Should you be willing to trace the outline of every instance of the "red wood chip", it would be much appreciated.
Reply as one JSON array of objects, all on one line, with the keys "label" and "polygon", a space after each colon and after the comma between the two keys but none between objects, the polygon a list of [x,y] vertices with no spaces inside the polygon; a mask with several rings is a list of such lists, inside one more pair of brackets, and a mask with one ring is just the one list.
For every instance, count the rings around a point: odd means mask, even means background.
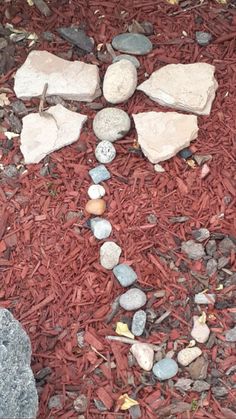
[{"label": "red wood chip", "polygon": [[113,400],[109,394],[104,388],[100,387],[97,391],[97,394],[99,398],[103,403],[106,407],[106,408],[110,410],[112,408],[113,404]]}]

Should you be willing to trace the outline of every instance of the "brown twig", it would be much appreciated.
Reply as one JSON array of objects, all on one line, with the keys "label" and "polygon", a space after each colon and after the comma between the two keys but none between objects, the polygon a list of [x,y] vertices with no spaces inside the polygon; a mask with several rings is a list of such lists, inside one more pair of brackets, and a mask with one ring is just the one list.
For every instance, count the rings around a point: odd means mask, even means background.
[{"label": "brown twig", "polygon": [[48,83],[45,83],[43,91],[40,99],[39,108],[39,112],[40,116],[42,116],[44,105],[46,95],[48,87]]}]

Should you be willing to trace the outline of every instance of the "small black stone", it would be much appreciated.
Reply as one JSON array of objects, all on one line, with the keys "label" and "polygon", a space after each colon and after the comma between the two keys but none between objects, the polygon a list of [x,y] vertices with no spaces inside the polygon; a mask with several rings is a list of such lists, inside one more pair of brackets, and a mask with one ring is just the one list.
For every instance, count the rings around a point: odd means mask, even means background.
[{"label": "small black stone", "polygon": [[84,30],[74,27],[61,27],[63,28],[58,28],[57,31],[62,38],[81,49],[89,53],[93,51],[94,45],[90,37],[88,37],[84,31]]},{"label": "small black stone", "polygon": [[193,153],[191,151],[189,148],[186,148],[182,150],[178,153],[179,156],[185,160],[186,160],[191,157]]}]

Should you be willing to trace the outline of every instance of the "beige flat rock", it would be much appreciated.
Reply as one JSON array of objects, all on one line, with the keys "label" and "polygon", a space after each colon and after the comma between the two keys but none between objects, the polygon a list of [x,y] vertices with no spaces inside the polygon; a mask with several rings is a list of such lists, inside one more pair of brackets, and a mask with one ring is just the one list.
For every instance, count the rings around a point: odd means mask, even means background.
[{"label": "beige flat rock", "polygon": [[70,111],[59,104],[48,109],[41,117],[39,113],[29,114],[22,119],[23,125],[21,136],[21,144],[20,148],[26,164],[34,163],[38,163],[47,155],[63,147],[71,144],[79,139],[80,134],[83,124],[87,120],[87,116],[74,112]]},{"label": "beige flat rock", "polygon": [[189,146],[190,142],[196,138],[198,133],[197,116],[193,115],[187,115],[174,112],[169,112],[165,113],[151,111],[153,112],[146,112],[137,114],[133,114],[133,117],[138,136],[138,141],[144,154],[148,159],[151,162],[155,164],[162,161],[169,159],[185,147]]},{"label": "beige flat rock", "polygon": [[154,101],[161,105],[202,115],[209,115],[211,110],[212,103],[215,97],[215,94],[218,84],[214,76],[215,67],[206,63],[195,63],[191,64],[169,64],[152,73],[150,78],[137,87],[137,90],[143,91],[147,95]]},{"label": "beige flat rock", "polygon": [[64,99],[90,102],[101,95],[99,73],[97,65],[88,64],[78,61],[68,61],[58,57],[46,51],[31,51],[24,64],[16,71],[14,89],[17,97],[21,99],[41,96],[46,82],[48,83],[47,96],[54,95],[58,95]]}]

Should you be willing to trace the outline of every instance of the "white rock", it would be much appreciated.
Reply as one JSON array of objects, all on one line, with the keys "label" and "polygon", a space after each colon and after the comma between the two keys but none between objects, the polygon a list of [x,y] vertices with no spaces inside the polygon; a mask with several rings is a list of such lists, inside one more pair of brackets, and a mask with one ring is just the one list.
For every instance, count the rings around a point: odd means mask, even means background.
[{"label": "white rock", "polygon": [[106,100],[111,103],[116,104],[123,102],[130,98],[133,94],[136,88],[137,84],[137,71],[134,65],[130,61],[126,60],[122,60],[112,64],[108,67],[104,77],[103,88],[103,94]]},{"label": "white rock", "polygon": [[157,163],[157,164],[154,165],[154,170],[159,173],[161,173],[165,172],[165,170],[161,165]]},{"label": "white rock", "polygon": [[111,223],[107,220],[103,218],[99,217],[95,217],[90,220],[91,229],[94,235],[97,239],[101,240],[105,239],[109,237],[112,231],[112,227]]},{"label": "white rock", "polygon": [[47,155],[63,147],[71,144],[79,139],[80,134],[83,124],[87,120],[87,116],[74,112],[70,111],[59,104],[50,108],[41,117],[39,113],[29,114],[22,119],[23,125],[21,136],[21,144],[20,148],[26,164],[34,163],[38,163]]},{"label": "white rock", "polygon": [[161,105],[171,107],[177,109],[192,112],[201,115],[210,115],[211,107],[218,84],[214,77],[215,67],[206,63],[195,63],[193,64],[169,64],[154,72],[149,79],[143,82],[137,89],[142,91],[155,101]]},{"label": "white rock", "polygon": [[93,121],[93,129],[95,134],[97,138],[101,140],[105,140],[113,142],[124,137],[130,129],[131,124],[129,116],[126,112],[121,109],[117,108],[112,108],[108,107],[103,109],[97,113]]},{"label": "white rock", "polygon": [[201,343],[205,343],[208,339],[210,334],[210,330],[206,323],[201,323],[199,320],[198,316],[194,316],[193,319],[194,324],[193,328],[191,332],[191,336],[198,342]]},{"label": "white rock", "polygon": [[202,354],[202,350],[200,348],[196,347],[191,347],[193,348],[186,348],[181,350],[178,354],[177,359],[179,363],[183,366],[187,366]]},{"label": "white rock", "polygon": [[132,345],[130,350],[132,354],[133,354],[138,364],[142,369],[146,371],[150,371],[152,369],[154,357],[154,350],[148,344],[144,343],[136,343]]},{"label": "white rock", "polygon": [[154,164],[168,159],[173,156],[185,147],[189,146],[190,142],[196,138],[198,132],[197,117],[193,115],[186,115],[174,112],[169,112],[165,113],[151,111],[153,112],[146,112],[132,115],[133,117],[138,135],[138,141],[145,156]]},{"label": "white rock", "polygon": [[46,82],[48,83],[47,96],[54,95],[58,95],[65,99],[91,102],[101,94],[98,66],[78,61],[68,61],[58,57],[46,51],[31,51],[28,56],[25,62],[16,72],[14,90],[18,98],[28,98],[41,96]]},{"label": "white rock", "polygon": [[96,158],[100,163],[107,164],[114,160],[114,159],[116,155],[116,150],[112,143],[109,141],[104,141],[106,140],[102,141],[97,145],[97,146],[95,150],[95,156]]},{"label": "white rock", "polygon": [[116,243],[111,241],[107,241],[101,246],[100,251],[100,262],[102,266],[106,269],[110,270],[114,268],[119,262],[119,258],[121,254],[122,250],[121,249]]},{"label": "white rock", "polygon": [[194,302],[197,304],[212,304],[214,305],[216,297],[215,294],[211,294],[199,293],[194,295]]},{"label": "white rock", "polygon": [[91,185],[88,190],[88,194],[91,200],[92,199],[97,199],[102,198],[105,194],[105,188],[101,185],[97,184],[99,185]]}]

